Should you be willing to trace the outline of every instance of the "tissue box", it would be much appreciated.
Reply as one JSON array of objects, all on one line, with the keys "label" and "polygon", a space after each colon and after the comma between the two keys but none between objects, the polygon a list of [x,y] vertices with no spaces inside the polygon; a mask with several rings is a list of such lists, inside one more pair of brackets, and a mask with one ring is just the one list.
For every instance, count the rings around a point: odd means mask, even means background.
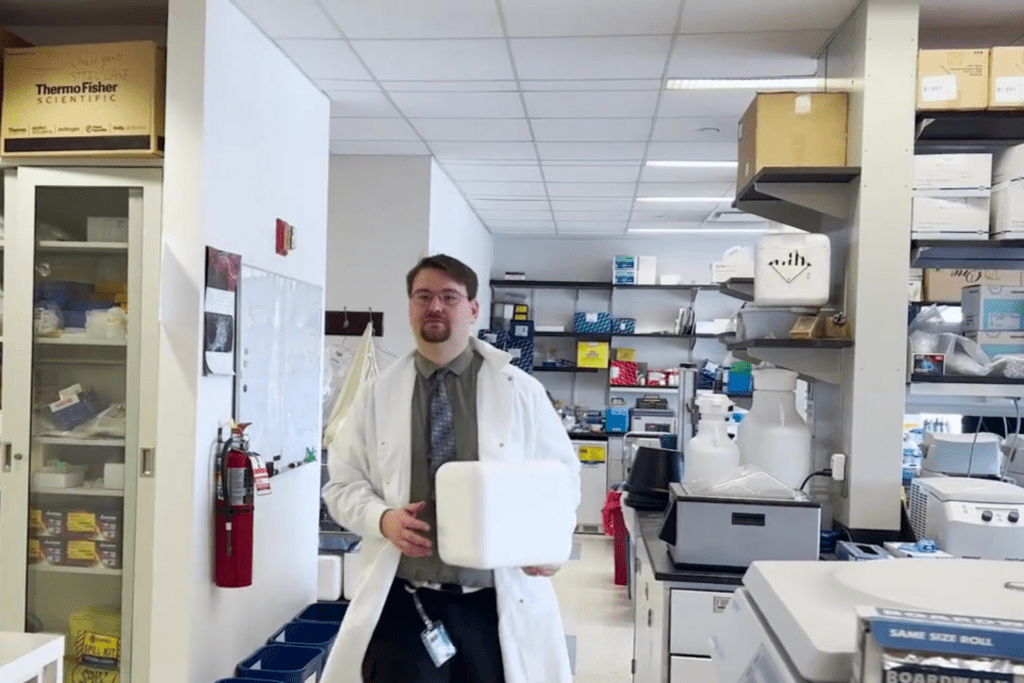
[{"label": "tissue box", "polygon": [[1024,331],[1024,287],[983,286],[975,285],[963,289],[962,294],[963,318],[963,328],[965,332],[986,331]]},{"label": "tissue box", "polygon": [[610,335],[612,331],[612,318],[610,314],[602,312],[577,312],[574,316],[574,330],[576,333],[589,334],[606,334]]},{"label": "tissue box", "polygon": [[969,331],[965,336],[979,344],[984,352],[991,357],[1006,355],[1024,355],[1024,331]]},{"label": "tissue box", "polygon": [[638,366],[636,362],[621,361],[617,360],[611,362],[610,383],[614,386],[638,386]]},{"label": "tissue box", "polygon": [[[441,559],[449,565],[485,570],[561,564],[569,559],[576,519],[565,465],[556,461],[538,460],[534,461],[483,461],[446,463],[436,472],[438,553]],[[530,505],[522,505],[524,492],[529,492]],[[517,457],[510,452],[506,457]]]},{"label": "tissue box", "polygon": [[614,318],[612,324],[612,333],[616,335],[631,335],[635,333],[636,320],[632,318]]},{"label": "tissue box", "polygon": [[606,342],[592,342],[580,341],[577,347],[577,366],[581,368],[594,368],[603,369],[609,367],[610,344]]}]

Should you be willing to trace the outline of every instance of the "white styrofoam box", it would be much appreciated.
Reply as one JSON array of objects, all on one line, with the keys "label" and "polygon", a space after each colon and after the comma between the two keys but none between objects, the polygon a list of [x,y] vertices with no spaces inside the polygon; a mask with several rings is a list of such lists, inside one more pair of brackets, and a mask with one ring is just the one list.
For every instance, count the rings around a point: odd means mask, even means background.
[{"label": "white styrofoam box", "polygon": [[827,235],[800,233],[772,233],[764,236],[757,243],[755,259],[754,298],[758,306],[820,306],[828,303],[831,285],[831,244]]},{"label": "white styrofoam box", "polygon": [[38,488],[74,488],[82,485],[87,471],[87,466],[68,465],[60,468],[44,467],[32,473],[32,486]]},{"label": "white styrofoam box", "polygon": [[653,285],[657,284],[657,256],[639,256],[639,262],[637,280],[637,284],[646,285]]},{"label": "white styrofoam box", "polygon": [[122,463],[104,463],[104,488],[123,490],[125,485],[125,465]]},{"label": "white styrofoam box", "polygon": [[967,331],[965,336],[980,345],[984,353],[991,357],[1010,355],[1024,355],[1024,331]]},{"label": "white styrofoam box", "polygon": [[128,219],[117,217],[87,217],[87,240],[91,242],[128,242]]},{"label": "white styrofoam box", "polygon": [[670,642],[670,654],[677,655],[704,656],[712,656],[710,637],[718,617],[727,607],[732,597],[732,593],[718,593],[712,592],[675,589],[671,591],[670,608],[671,621],[669,638]]},{"label": "white styrofoam box", "polygon": [[361,544],[357,544],[346,552],[343,557],[343,568],[342,572],[343,582],[343,597],[349,601],[353,600],[358,588],[361,577],[362,566],[361,559]]},{"label": "white styrofoam box", "polygon": [[981,235],[986,239],[989,233],[991,197],[913,197],[913,208],[912,232],[916,234],[957,234],[959,239],[968,234]]},{"label": "white styrofoam box", "polygon": [[991,205],[991,233],[995,239],[1020,239],[1024,229],[1024,179],[1019,179],[998,184],[993,189]]},{"label": "white styrofoam box", "polygon": [[317,601],[336,601],[342,596],[342,558],[337,555],[318,555]]},{"label": "white styrofoam box", "polygon": [[942,190],[991,190],[993,179],[993,154],[935,154],[933,155],[915,155],[915,173],[913,189],[916,195],[919,191]]},{"label": "white styrofoam box", "polygon": [[965,332],[982,331],[1024,331],[1024,287],[973,285],[962,289],[963,328]]},{"label": "white styrofoam box", "polygon": [[993,177],[993,184],[995,185],[1015,180],[1024,179],[1024,145],[1018,145],[1001,151],[995,158]]},{"label": "white styrofoam box", "polygon": [[576,521],[575,511],[572,507],[568,473],[565,465],[556,461],[540,460],[515,462],[496,461],[450,462],[440,467],[436,476],[438,549],[441,559],[450,565],[484,570],[562,564],[569,558]]}]

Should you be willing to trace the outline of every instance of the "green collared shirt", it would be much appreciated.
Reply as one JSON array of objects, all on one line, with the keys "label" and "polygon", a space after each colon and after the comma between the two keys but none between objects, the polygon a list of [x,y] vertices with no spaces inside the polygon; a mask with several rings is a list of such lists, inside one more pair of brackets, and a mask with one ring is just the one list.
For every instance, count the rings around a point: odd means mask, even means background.
[{"label": "green collared shirt", "polygon": [[[417,353],[415,359],[416,379],[412,400],[411,443],[411,503],[423,501],[427,504],[418,517],[430,525],[431,531],[425,535],[431,541],[434,552],[430,558],[401,557],[397,577],[408,580],[458,584],[468,587],[494,587],[493,572],[448,566],[439,558],[436,529],[436,511],[429,467],[429,404],[432,375],[441,367]],[[444,368],[453,373],[443,380],[453,409],[456,461],[477,461],[479,452],[477,410],[476,406],[477,376],[483,364],[483,358],[468,346],[465,351]]]}]

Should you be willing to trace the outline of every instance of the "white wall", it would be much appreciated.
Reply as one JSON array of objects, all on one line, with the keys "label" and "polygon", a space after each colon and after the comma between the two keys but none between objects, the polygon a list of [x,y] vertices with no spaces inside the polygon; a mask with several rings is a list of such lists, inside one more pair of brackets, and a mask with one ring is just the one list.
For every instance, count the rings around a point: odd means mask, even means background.
[{"label": "white wall", "polygon": [[327,243],[326,301],[328,310],[366,311],[371,308],[384,313],[384,336],[380,341],[383,348],[399,357],[414,348],[414,339],[408,325],[408,299],[405,279],[408,272],[429,250],[430,199],[431,195],[431,158],[426,156],[389,157],[385,156],[333,156],[330,161],[329,228]]},{"label": "white wall", "polygon": [[451,180],[436,162],[432,161],[429,216],[429,250],[431,254],[443,253],[461,260],[475,271],[480,281],[478,297],[481,308],[481,315],[477,329],[482,329],[488,325],[491,298],[488,283],[494,257],[494,240]]},{"label": "white wall", "polygon": [[[168,107],[164,229],[163,320],[158,451],[166,459],[158,477],[157,537],[161,539],[154,593],[155,624],[151,643],[153,682],[204,683],[231,675],[234,665],[257,648],[275,630],[316,597],[319,467],[303,467],[272,479],[273,495],[257,500],[253,587],[242,589],[215,588],[212,563],[213,453],[217,431],[232,415],[232,378],[201,377],[201,310],[206,245],[242,254],[244,263],[318,285],[324,285],[327,214],[329,102],[229,0],[171,1],[169,23]],[[280,217],[297,226],[297,249],[285,258],[274,254],[275,220]]]}]

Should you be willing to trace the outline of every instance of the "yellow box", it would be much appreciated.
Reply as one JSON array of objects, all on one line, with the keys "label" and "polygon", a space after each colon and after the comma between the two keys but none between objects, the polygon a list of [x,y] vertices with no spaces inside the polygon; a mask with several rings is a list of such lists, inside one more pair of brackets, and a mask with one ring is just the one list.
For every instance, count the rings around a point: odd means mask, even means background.
[{"label": "yellow box", "polygon": [[579,459],[583,462],[606,462],[606,448],[603,446],[579,446]]},{"label": "yellow box", "polygon": [[917,110],[985,110],[989,103],[989,89],[990,51],[986,49],[967,50],[920,50],[918,58],[917,93]]},{"label": "yellow box", "polygon": [[6,49],[3,78],[2,130],[0,136],[0,156],[162,156],[164,144],[165,84],[166,59],[164,49],[151,41]]},{"label": "yellow box", "polygon": [[631,362],[635,362],[636,358],[636,353],[635,349],[629,348],[617,348],[615,351],[615,361]]},{"label": "yellow box", "polygon": [[848,97],[846,93],[759,93],[741,120],[739,128],[738,172],[737,189],[741,192],[759,171],[766,167],[841,167],[847,164],[848,128]]},{"label": "yellow box", "polygon": [[583,368],[603,368],[605,369],[609,367],[610,346],[609,342],[594,342],[582,341],[578,343],[577,366]]},{"label": "yellow box", "polygon": [[989,109],[996,110],[1009,110],[1024,109],[1024,47],[994,47],[991,52],[990,67]]}]

